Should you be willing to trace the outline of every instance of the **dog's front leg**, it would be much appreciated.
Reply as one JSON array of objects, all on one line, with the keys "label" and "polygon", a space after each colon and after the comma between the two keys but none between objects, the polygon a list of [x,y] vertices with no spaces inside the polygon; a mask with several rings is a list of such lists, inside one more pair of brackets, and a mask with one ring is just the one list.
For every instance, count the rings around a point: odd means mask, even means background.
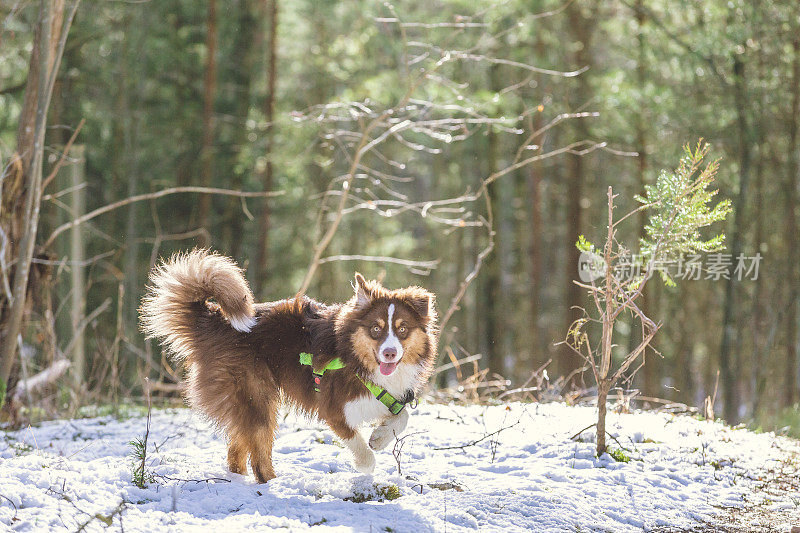
[{"label": "dog's front leg", "polygon": [[371,436],[369,442],[369,446],[374,450],[380,450],[385,448],[388,444],[405,430],[409,417],[408,410],[404,409],[399,414],[390,416],[383,420],[381,424],[376,427]]},{"label": "dog's front leg", "polygon": [[328,423],[344,445],[351,451],[355,468],[362,473],[370,473],[374,470],[376,462],[375,457],[364,438],[359,432],[343,420],[337,419],[329,420]]},{"label": "dog's front leg", "polygon": [[376,461],[373,453],[360,433],[357,430],[352,438],[344,440],[344,443],[353,454],[355,468],[359,471],[366,474],[372,473],[375,467]]}]

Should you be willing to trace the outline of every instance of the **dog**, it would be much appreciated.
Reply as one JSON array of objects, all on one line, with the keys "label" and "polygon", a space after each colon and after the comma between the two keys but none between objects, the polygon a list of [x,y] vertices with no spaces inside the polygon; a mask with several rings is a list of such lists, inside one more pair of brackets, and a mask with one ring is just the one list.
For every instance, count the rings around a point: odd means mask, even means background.
[{"label": "dog", "polygon": [[[206,415],[228,435],[227,463],[231,473],[246,474],[248,457],[256,480],[261,484],[275,477],[272,455],[279,406],[284,403],[325,422],[353,455],[354,468],[363,473],[373,472],[375,461],[373,450],[383,449],[405,429],[409,415],[405,405],[413,401],[429,378],[435,360],[438,333],[434,294],[417,286],[390,290],[356,272],[353,296],[343,304],[325,304],[303,295],[273,302],[257,303],[241,270],[232,259],[204,249],[173,255],[153,269],[140,310],[141,327],[148,338],[156,338],[187,370],[184,394],[190,406]],[[379,420],[367,443],[359,431],[359,426]]]}]

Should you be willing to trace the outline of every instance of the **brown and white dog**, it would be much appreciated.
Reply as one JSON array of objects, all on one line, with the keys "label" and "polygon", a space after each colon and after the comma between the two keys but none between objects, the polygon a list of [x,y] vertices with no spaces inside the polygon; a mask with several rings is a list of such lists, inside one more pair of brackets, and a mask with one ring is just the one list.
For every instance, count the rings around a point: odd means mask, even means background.
[{"label": "brown and white dog", "polygon": [[[404,403],[413,399],[427,381],[435,358],[437,335],[434,294],[416,286],[391,291],[356,274],[353,297],[344,304],[327,305],[304,296],[256,305],[244,275],[232,259],[204,250],[196,250],[174,256],[151,271],[150,284],[140,310],[143,332],[159,341],[189,369],[185,394],[190,405],[207,415],[225,431],[229,439],[227,462],[231,472],[246,473],[248,455],[257,481],[264,482],[275,477],[272,462],[272,449],[280,400],[324,421],[353,453],[355,467],[366,474],[374,469],[375,459],[371,449],[381,450],[406,428],[408,408],[394,416],[366,387],[358,376],[379,386]],[[310,353],[317,369],[338,356],[346,367],[325,372],[316,393],[311,367],[300,364],[300,353]],[[381,421],[371,434],[368,445],[357,429],[364,423]]]}]

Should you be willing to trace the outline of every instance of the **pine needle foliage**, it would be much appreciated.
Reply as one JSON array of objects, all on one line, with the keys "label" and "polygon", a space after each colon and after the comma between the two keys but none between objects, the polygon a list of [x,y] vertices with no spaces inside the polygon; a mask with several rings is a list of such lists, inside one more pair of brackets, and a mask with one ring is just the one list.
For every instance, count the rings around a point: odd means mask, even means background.
[{"label": "pine needle foliage", "polygon": [[[701,229],[719,221],[723,221],[732,210],[730,199],[723,199],[714,206],[710,205],[718,190],[709,190],[719,168],[719,159],[711,161],[702,169],[703,161],[709,150],[709,145],[700,139],[693,150],[688,143],[684,148],[684,154],[674,172],[662,171],[654,184],[645,186],[645,195],[635,197],[650,213],[649,220],[645,227],[646,237],[639,240],[642,259],[645,264],[651,261],[676,261],[681,255],[716,252],[724,248],[725,234],[719,233],[706,240],[701,234]],[[662,278],[669,287],[676,285],[665,268],[660,270]]]},{"label": "pine needle foliage", "polygon": [[131,454],[133,459],[132,480],[133,484],[140,488],[145,488],[149,482],[152,482],[152,476],[149,476],[145,469],[146,453],[146,442],[140,438],[136,438],[128,442],[132,449]]},{"label": "pine needle foliage", "polygon": [[152,407],[150,397],[150,388],[149,379],[145,377],[145,390],[147,402],[147,408],[146,429],[143,438],[136,438],[128,442],[132,449],[133,466],[132,467],[132,480],[133,484],[140,488],[145,488],[148,483],[152,483],[154,480],[152,473],[147,472],[146,466],[147,450],[151,421],[151,411]]}]

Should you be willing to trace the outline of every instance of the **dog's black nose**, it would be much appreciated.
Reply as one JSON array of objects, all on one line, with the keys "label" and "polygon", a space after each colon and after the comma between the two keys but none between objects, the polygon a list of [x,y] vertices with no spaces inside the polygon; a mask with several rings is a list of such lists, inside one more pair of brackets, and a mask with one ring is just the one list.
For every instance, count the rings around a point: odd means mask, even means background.
[{"label": "dog's black nose", "polygon": [[393,358],[397,356],[397,352],[396,348],[390,347],[386,347],[388,348],[384,348],[383,353],[384,357],[391,358]]}]

